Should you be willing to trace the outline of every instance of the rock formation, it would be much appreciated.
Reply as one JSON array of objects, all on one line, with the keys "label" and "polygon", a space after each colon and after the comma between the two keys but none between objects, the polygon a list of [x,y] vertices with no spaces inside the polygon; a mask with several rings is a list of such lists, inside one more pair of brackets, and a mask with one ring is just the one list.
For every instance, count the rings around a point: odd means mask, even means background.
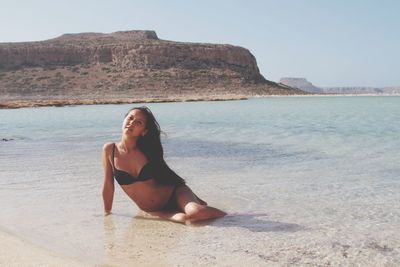
[{"label": "rock formation", "polygon": [[315,86],[305,78],[281,78],[279,83],[289,86],[300,89],[307,92],[321,94],[389,94],[387,95],[394,94],[400,94],[400,87],[365,87],[361,86],[357,87],[319,87]]},{"label": "rock formation", "polygon": [[266,80],[259,72],[254,56],[245,48],[229,45],[173,42],[159,39],[154,31],[127,31],[108,34],[96,33],[66,34],[54,39],[36,42],[14,43],[0,43],[0,102],[23,100],[64,100],[68,99],[105,100],[153,99],[160,100],[171,98],[222,96],[244,96],[278,94],[303,94],[304,92]]},{"label": "rock formation", "polygon": [[316,93],[321,93],[321,88],[319,88],[315,86],[304,78],[296,78],[286,77],[280,79],[280,83],[285,85],[300,89],[307,92]]}]

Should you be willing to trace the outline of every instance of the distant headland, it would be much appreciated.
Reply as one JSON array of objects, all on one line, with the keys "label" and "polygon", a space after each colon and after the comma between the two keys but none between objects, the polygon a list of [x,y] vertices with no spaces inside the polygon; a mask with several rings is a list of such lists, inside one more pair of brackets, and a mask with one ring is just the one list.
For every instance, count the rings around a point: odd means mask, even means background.
[{"label": "distant headland", "polygon": [[224,44],[189,43],[160,40],[154,31],[122,31],[108,34],[92,33],[65,34],[57,38],[44,41],[13,43],[0,43],[0,108],[31,106],[113,103],[180,101],[240,99],[253,96],[307,94],[301,90],[266,80],[260,73],[254,56],[245,48]]},{"label": "distant headland", "polygon": [[394,87],[367,87],[363,86],[351,87],[318,87],[310,82],[305,78],[284,77],[280,79],[280,83],[292,87],[294,87],[307,92],[317,94],[343,94],[366,95],[371,95],[369,94],[378,95],[400,95],[400,86]]}]

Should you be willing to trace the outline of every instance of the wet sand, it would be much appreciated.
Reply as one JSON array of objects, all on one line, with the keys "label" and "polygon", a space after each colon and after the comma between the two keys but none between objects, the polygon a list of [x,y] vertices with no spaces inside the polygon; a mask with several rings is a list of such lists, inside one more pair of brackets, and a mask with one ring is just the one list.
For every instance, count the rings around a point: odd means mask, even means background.
[{"label": "wet sand", "polygon": [[19,238],[4,231],[0,231],[0,266],[61,266],[80,267],[87,266],[72,259],[65,258],[43,248],[37,246],[25,240]]}]

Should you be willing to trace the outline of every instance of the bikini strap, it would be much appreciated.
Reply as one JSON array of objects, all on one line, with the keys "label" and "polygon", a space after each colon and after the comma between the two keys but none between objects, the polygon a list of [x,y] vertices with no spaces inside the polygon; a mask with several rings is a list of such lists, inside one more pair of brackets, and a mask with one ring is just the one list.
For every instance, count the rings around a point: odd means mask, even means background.
[{"label": "bikini strap", "polygon": [[114,161],[115,147],[116,146],[114,142],[113,144],[113,148],[112,157],[112,164],[113,170],[115,170]]}]

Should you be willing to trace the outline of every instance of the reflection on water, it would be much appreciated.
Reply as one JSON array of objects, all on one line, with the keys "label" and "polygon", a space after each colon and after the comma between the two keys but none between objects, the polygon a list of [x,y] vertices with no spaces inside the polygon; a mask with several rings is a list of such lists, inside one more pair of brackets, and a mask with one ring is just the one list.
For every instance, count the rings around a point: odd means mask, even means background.
[{"label": "reflection on water", "polygon": [[120,227],[116,227],[113,216],[120,216],[115,214],[104,217],[104,246],[108,263],[117,266],[130,266],[130,264],[150,266],[167,265],[162,259],[166,260],[171,251],[176,250],[179,242],[185,233],[185,226],[178,224],[161,220],[150,220],[139,217],[133,217],[127,225]]},{"label": "reflection on water", "polygon": [[[268,214],[262,213],[256,214],[232,214],[220,219],[198,222],[188,226],[170,222],[139,216],[131,218],[129,223],[125,225],[117,225],[113,220],[121,216],[126,217],[130,217],[122,214],[115,214],[104,217],[104,249],[106,257],[106,263],[115,266],[128,266],[132,265],[149,266],[171,266],[174,262],[174,255],[181,255],[186,253],[201,244],[203,250],[207,248],[207,245],[217,245],[221,246],[230,239],[225,240],[220,238],[233,229],[240,229],[254,233],[282,232],[283,233],[292,233],[304,230],[303,226],[296,224],[268,220]],[[188,246],[188,241],[194,238],[193,243]]]},{"label": "reflection on water", "polygon": [[220,227],[240,227],[248,230],[252,232],[295,232],[299,231],[304,230],[304,226],[292,223],[287,223],[275,221],[268,220],[268,214],[248,214],[233,214],[225,217],[220,220],[218,220],[212,225]]}]

